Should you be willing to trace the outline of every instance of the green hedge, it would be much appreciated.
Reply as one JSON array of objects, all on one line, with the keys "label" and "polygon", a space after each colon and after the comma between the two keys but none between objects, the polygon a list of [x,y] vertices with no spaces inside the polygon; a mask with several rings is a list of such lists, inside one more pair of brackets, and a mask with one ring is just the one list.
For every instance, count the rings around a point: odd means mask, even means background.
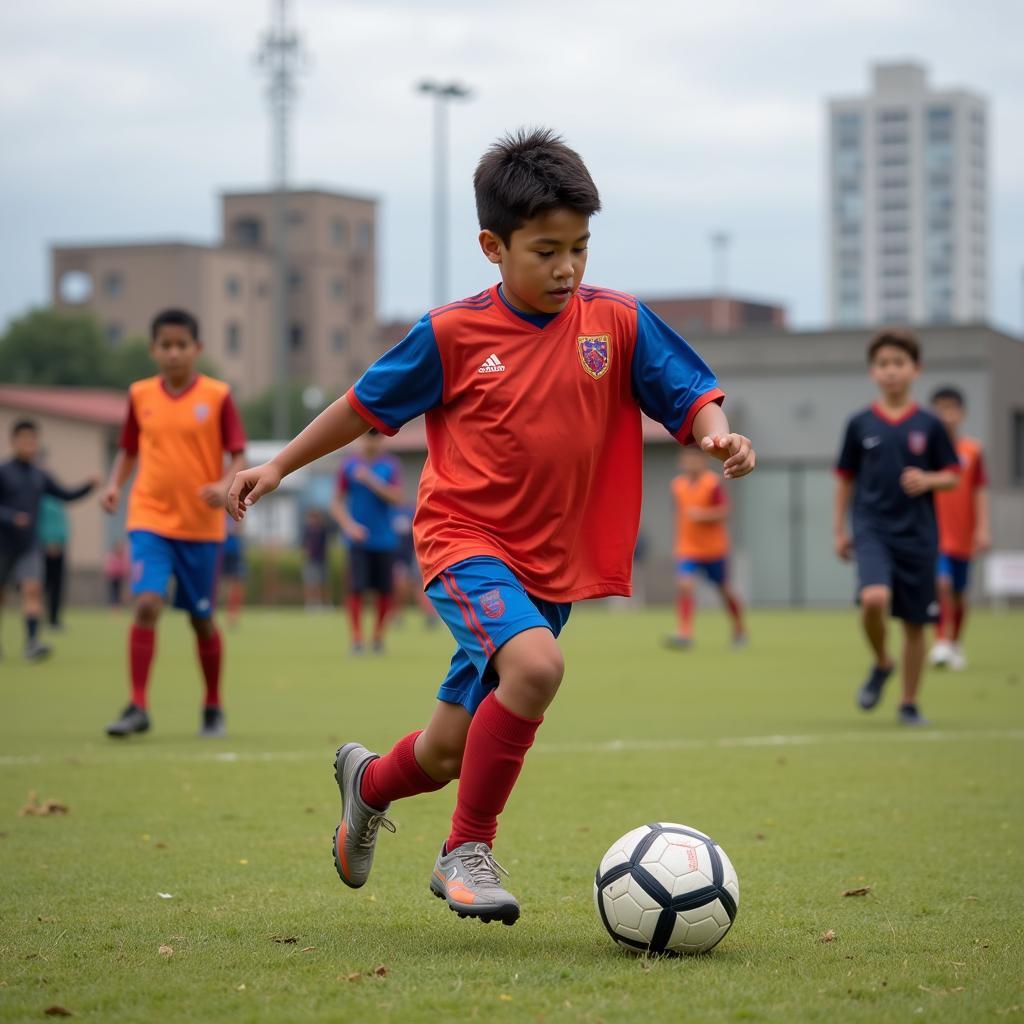
[{"label": "green hedge", "polygon": [[[303,551],[292,548],[275,548],[247,545],[245,549],[246,575],[246,602],[251,605],[303,605],[303,584],[302,579]],[[347,577],[347,554],[340,545],[331,545],[328,550],[328,569],[327,592],[331,604],[339,604],[344,595]]]}]

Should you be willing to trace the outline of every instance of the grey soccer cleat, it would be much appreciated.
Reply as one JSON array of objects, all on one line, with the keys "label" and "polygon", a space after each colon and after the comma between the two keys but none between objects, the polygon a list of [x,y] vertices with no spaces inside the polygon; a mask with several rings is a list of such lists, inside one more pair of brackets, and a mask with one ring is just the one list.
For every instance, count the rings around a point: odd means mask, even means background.
[{"label": "grey soccer cleat", "polygon": [[498,919],[507,925],[514,925],[520,915],[520,908],[516,898],[501,887],[498,872],[508,873],[494,858],[490,847],[481,842],[467,842],[447,854],[443,845],[438,856],[430,882],[430,888],[436,897],[446,900],[450,909],[458,914],[460,918],[472,917],[487,923]]},{"label": "grey soccer cleat", "polygon": [[106,730],[107,735],[114,738],[123,738],[130,735],[144,733],[150,729],[150,720],[146,711],[131,702],[124,710],[119,719],[107,725]]},{"label": "grey soccer cleat", "polygon": [[221,708],[213,706],[204,706],[202,713],[200,728],[198,735],[202,738],[223,738],[226,734],[226,722],[224,713]]},{"label": "grey soccer cleat", "polygon": [[367,765],[380,756],[355,743],[348,743],[337,751],[335,762],[335,775],[342,802],[342,819],[335,832],[332,848],[336,870],[343,883],[352,888],[360,888],[366,881],[371,870],[378,831],[381,826],[394,834],[396,827],[385,815],[387,808],[377,809],[368,805],[360,796],[360,784]]}]

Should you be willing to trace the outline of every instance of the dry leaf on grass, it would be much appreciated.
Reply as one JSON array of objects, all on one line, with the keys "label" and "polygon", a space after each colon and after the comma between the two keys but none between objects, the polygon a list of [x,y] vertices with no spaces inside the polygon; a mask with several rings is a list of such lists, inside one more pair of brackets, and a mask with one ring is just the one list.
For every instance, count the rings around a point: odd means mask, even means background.
[{"label": "dry leaf on grass", "polygon": [[66,1007],[58,1005],[53,1005],[48,1007],[43,1011],[44,1015],[51,1016],[69,1017],[74,1016],[74,1013]]},{"label": "dry leaf on grass", "polygon": [[158,949],[158,953],[162,956],[169,958],[174,955],[174,951],[172,947],[168,945],[161,945]]},{"label": "dry leaf on grass", "polygon": [[315,950],[316,947],[312,946],[308,946],[303,948],[300,952],[305,953]]},{"label": "dry leaf on grass", "polygon": [[65,815],[69,813],[68,806],[52,798],[48,799],[40,804],[36,791],[29,791],[26,804],[19,812],[19,816],[50,816]]},{"label": "dry leaf on grass", "polygon": [[821,935],[819,941],[823,943],[830,943],[835,941],[837,937],[835,932],[831,928]]},{"label": "dry leaf on grass", "polygon": [[287,944],[292,945],[297,944],[298,940],[297,936],[283,935],[270,936],[272,941],[279,944]]},{"label": "dry leaf on grass", "polygon": [[872,891],[872,886],[868,885],[850,889],[842,892],[842,897],[849,897],[864,896],[868,894]]},{"label": "dry leaf on grass", "polygon": [[363,976],[360,972],[354,972],[345,976],[345,980],[348,982],[358,982],[362,980]]},{"label": "dry leaf on grass", "polygon": [[158,842],[154,844],[154,849],[166,849],[168,845],[164,842]]},{"label": "dry leaf on grass", "polygon": [[372,974],[374,977],[381,978],[385,977],[389,972],[389,968],[385,965],[382,964],[377,966],[373,969]]}]

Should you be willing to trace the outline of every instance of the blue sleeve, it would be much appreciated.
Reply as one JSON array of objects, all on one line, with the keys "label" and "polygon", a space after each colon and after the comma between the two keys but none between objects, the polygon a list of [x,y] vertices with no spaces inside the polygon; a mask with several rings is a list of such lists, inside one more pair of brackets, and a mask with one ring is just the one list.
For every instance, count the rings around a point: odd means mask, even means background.
[{"label": "blue sleeve", "polygon": [[693,418],[701,407],[711,401],[721,402],[724,397],[713,373],[697,353],[671,328],[642,303],[637,304],[637,336],[631,371],[633,392],[642,410],[650,417],[660,422],[681,442],[689,443]]},{"label": "blue sleeve", "polygon": [[405,424],[441,402],[443,391],[443,369],[431,321],[428,314],[415,324],[406,337],[377,360],[359,379],[347,395],[358,413],[383,433],[393,435]]},{"label": "blue sleeve", "polygon": [[860,466],[860,458],[862,450],[856,416],[848,421],[845,433],[835,468],[840,475],[852,478],[857,476]]}]

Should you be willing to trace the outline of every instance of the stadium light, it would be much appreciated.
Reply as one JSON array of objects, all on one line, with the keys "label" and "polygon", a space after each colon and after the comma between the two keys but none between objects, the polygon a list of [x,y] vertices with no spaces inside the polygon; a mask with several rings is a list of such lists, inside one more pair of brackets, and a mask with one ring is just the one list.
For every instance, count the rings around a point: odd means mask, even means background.
[{"label": "stadium light", "polygon": [[440,83],[427,79],[419,82],[416,88],[419,93],[432,96],[434,100],[434,170],[433,277],[433,304],[438,307],[448,301],[448,131],[447,114],[448,104],[453,100],[466,100],[472,97],[472,90],[457,82]]}]

